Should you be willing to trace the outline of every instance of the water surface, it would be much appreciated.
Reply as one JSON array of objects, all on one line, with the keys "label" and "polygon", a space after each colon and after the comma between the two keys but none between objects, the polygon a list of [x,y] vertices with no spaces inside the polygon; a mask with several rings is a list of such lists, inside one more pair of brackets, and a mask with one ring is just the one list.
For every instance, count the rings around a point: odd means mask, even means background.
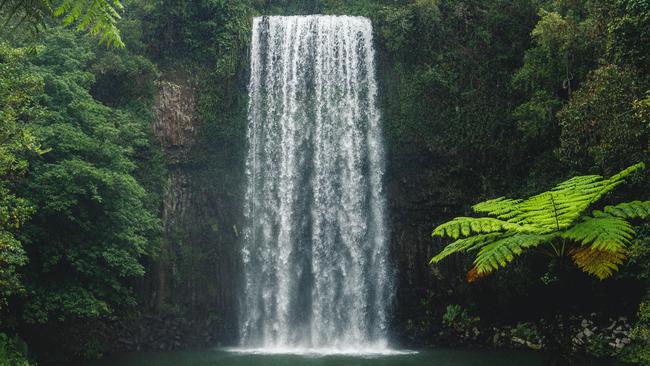
[{"label": "water surface", "polygon": [[247,352],[229,349],[209,349],[205,350],[145,353],[137,353],[104,360],[86,365],[91,366],[366,366],[464,366],[544,366],[542,355],[538,353],[522,351],[499,351],[448,349],[435,349],[415,352],[409,351],[398,351],[386,354],[335,355],[311,354],[270,354],[259,351]]}]

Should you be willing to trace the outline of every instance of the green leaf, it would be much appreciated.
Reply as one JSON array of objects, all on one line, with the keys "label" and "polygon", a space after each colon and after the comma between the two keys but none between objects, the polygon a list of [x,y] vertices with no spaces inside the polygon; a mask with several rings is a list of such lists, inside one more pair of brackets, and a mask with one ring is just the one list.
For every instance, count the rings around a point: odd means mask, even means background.
[{"label": "green leaf", "polygon": [[503,233],[491,233],[487,234],[483,234],[457,240],[447,246],[437,255],[430,260],[430,265],[438,262],[452,254],[460,252],[467,252],[476,250],[489,243],[494,241],[503,236]]},{"label": "green leaf", "polygon": [[498,219],[486,217],[484,218],[458,217],[448,222],[440,225],[434,229],[431,236],[447,236],[456,239],[460,237],[466,237],[475,234],[510,231],[526,233],[532,233],[540,231],[535,226],[515,224]]},{"label": "green leaf", "polygon": [[650,214],[650,201],[633,201],[611,206],[606,206],[603,210],[604,213],[613,216],[625,219],[646,219]]},{"label": "green leaf", "polygon": [[575,225],[568,230],[560,234],[561,238],[569,239],[579,243],[584,246],[589,246],[594,249],[615,252],[624,252],[626,246],[634,235],[634,231],[629,223],[623,219],[615,217],[605,217],[594,218],[590,217],[585,217],[583,221]]},{"label": "green leaf", "polygon": [[511,236],[499,239],[489,244],[483,246],[479,252],[474,262],[478,275],[484,275],[505,266],[512,261],[517,256],[522,254],[524,250],[536,247],[555,238],[555,235],[551,234],[544,235],[532,234],[515,234]]}]

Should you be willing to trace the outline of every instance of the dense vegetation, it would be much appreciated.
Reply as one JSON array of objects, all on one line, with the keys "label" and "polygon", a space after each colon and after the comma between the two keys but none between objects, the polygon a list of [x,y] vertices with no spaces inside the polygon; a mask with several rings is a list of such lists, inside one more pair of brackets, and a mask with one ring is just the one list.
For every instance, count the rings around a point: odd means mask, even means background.
[{"label": "dense vegetation", "polygon": [[[471,203],[502,196],[531,196],[575,175],[610,176],[639,162],[648,162],[650,151],[650,3],[642,0],[340,0],[302,1],[156,0],[100,1],[110,16],[104,20],[88,17],[92,8],[65,6],[85,1],[7,1],[0,9],[3,19],[9,19],[0,44],[0,357],[25,358],[24,338],[36,358],[96,357],[116,345],[109,342],[120,330],[119,321],[137,323],[161,315],[201,322],[201,327],[220,330],[201,341],[215,344],[235,337],[226,312],[234,290],[225,282],[237,268],[233,256],[237,245],[245,142],[246,87],[250,20],[253,15],[322,13],[370,16],[375,27],[384,126],[389,158],[387,185],[393,221],[391,243],[399,269],[398,294],[393,327],[401,342],[419,344],[466,339],[467,329],[514,323],[513,334],[534,334],[523,322],[558,315],[562,321],[594,312],[601,318],[627,316],[633,319],[631,346],[613,348],[600,338],[576,350],[650,365],[650,226],[633,226],[637,235],[627,245],[627,261],[612,278],[601,282],[561,263],[522,256],[506,269],[468,285],[464,276],[472,259],[461,258],[429,268],[425,263],[448,242],[428,237],[433,225],[470,212]],[[182,154],[172,153],[153,136],[151,124],[156,93],[163,80],[191,86],[196,92],[197,137],[194,145]],[[165,198],[175,177],[185,177],[193,198],[190,216],[178,221],[164,217]],[[604,204],[648,199],[650,176],[646,169],[605,199]],[[547,329],[553,337],[567,344],[561,329]]]}]

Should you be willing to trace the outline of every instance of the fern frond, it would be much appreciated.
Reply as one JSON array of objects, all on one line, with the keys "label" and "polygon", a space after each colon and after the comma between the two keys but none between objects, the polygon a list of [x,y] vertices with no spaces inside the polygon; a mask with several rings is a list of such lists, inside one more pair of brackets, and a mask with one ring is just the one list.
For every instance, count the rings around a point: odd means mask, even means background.
[{"label": "fern frond", "polygon": [[625,219],[644,219],[650,216],[650,201],[633,201],[605,207],[602,212],[600,211],[594,212],[597,214],[602,214],[603,212],[608,215]]},{"label": "fern frond", "polygon": [[575,225],[559,235],[563,238],[569,239],[595,250],[601,250],[619,253],[624,252],[626,246],[635,233],[630,224],[622,218],[607,216],[594,218],[590,217],[585,217],[583,221]]},{"label": "fern frond", "polygon": [[623,180],[630,175],[634,173],[642,171],[645,167],[645,163],[644,162],[640,162],[638,163],[633,165],[627,168],[615,175],[610,178],[610,180],[619,181]]},{"label": "fern frond", "polygon": [[120,12],[124,9],[120,0],[61,0],[52,13],[54,17],[62,17],[62,21],[64,25],[71,25],[76,23],[76,29],[80,31],[85,31],[91,34],[99,37],[101,43],[118,47],[125,47],[116,24],[121,17]]},{"label": "fern frond", "polygon": [[459,239],[448,245],[438,254],[430,260],[430,265],[438,262],[452,254],[460,252],[467,252],[476,250],[489,243],[494,241],[503,236],[503,234],[499,232],[500,233],[493,233],[477,235],[467,238]]},{"label": "fern frond", "polygon": [[572,252],[572,258],[573,260],[580,269],[589,274],[593,275],[602,280],[611,276],[623,262],[625,254],[621,252],[614,252],[606,250],[600,250],[589,247],[581,247]]},{"label": "fern frond", "polygon": [[477,256],[474,262],[476,269],[476,275],[481,276],[486,275],[493,271],[505,266],[526,249],[533,248],[550,241],[554,239],[557,235],[551,234],[542,235],[536,234],[515,234],[495,241],[482,247]]},{"label": "fern frond", "polygon": [[511,199],[503,197],[493,199],[478,203],[472,206],[473,211],[477,213],[484,213],[489,215],[494,216],[500,219],[507,219],[511,218],[518,213],[518,209],[517,205],[523,201],[520,199]]},{"label": "fern frond", "polygon": [[576,176],[556,185],[552,190],[555,191],[560,191],[568,188],[579,187],[587,187],[592,186],[592,184],[602,180],[603,177],[599,175],[587,175],[583,176]]},{"label": "fern frond", "polygon": [[434,229],[431,236],[445,236],[457,239],[460,237],[466,237],[475,234],[481,234],[495,232],[501,232],[510,231],[526,233],[532,233],[540,231],[534,226],[517,224],[493,218],[486,217],[482,218],[462,217],[457,217],[452,220],[442,224]]},{"label": "fern frond", "polygon": [[471,283],[479,279],[488,275],[488,273],[479,273],[476,266],[473,266],[467,274],[467,279],[468,283]]},{"label": "fern frond", "polygon": [[645,169],[645,164],[641,162],[627,168],[608,179],[603,180],[597,184],[591,187],[584,187],[578,186],[573,189],[576,190],[583,190],[591,195],[591,200],[588,205],[596,202],[605,195],[621,184],[625,183],[625,179],[629,176],[642,170]]},{"label": "fern frond", "polygon": [[597,175],[580,176],[572,178],[557,185],[549,191],[533,196],[526,200],[516,204],[510,212],[517,212],[508,221],[514,223],[536,225],[545,230],[563,230],[569,227],[584,214],[585,210],[619,185],[625,182],[626,177],[644,168],[644,163],[638,163],[607,179]]},{"label": "fern frond", "polygon": [[541,228],[543,231],[548,232],[561,229],[571,221],[565,215],[561,215],[560,208],[556,202],[557,198],[552,193],[546,192],[545,193],[534,196],[522,202],[519,206],[519,210],[521,213],[512,218],[510,221],[522,224],[532,224]]},{"label": "fern frond", "polygon": [[98,37],[101,43],[118,47],[124,47],[117,24],[121,16],[124,6],[120,0],[0,0],[0,18],[4,18],[4,27],[19,24],[26,20],[32,25],[35,30],[45,26],[48,18],[60,18],[62,23],[67,26],[74,26],[77,30],[86,32]]},{"label": "fern frond", "polygon": [[0,0],[0,18],[3,24],[0,33],[4,31],[10,32],[16,30],[16,27],[25,22],[36,32],[45,25],[45,20],[51,13],[51,5],[49,0]]}]

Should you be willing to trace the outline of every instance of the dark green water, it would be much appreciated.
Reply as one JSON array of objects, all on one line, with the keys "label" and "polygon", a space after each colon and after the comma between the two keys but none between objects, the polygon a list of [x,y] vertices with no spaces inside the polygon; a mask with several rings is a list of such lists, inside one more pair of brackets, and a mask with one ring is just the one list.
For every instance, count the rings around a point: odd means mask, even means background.
[{"label": "dark green water", "polygon": [[378,366],[523,366],[543,366],[549,363],[545,363],[541,354],[530,352],[463,350],[436,349],[403,354],[354,356],[340,355],[304,355],[254,354],[228,351],[221,349],[208,349],[206,350],[151,353],[138,353],[90,363],[84,366],[363,366],[367,365]]}]

